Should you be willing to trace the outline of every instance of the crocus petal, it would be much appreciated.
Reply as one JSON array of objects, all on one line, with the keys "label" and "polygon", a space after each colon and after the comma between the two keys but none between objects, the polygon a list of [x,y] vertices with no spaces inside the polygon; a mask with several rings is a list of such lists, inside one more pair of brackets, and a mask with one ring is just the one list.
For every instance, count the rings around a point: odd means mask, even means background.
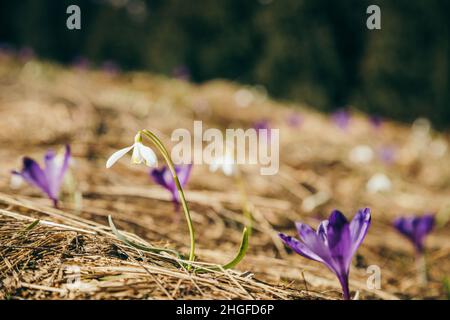
[{"label": "crocus petal", "polygon": [[434,226],[435,220],[434,216],[430,214],[429,214],[421,217],[420,221],[421,221],[418,227],[417,232],[422,235],[426,235],[431,232]]},{"label": "crocus petal", "polygon": [[65,151],[64,158],[59,171],[59,180],[62,181],[66,172],[69,167],[69,165],[71,154],[71,149],[69,145],[66,145],[65,147]]},{"label": "crocus petal", "polygon": [[156,183],[164,187],[167,187],[168,185],[167,179],[166,179],[164,174],[166,173],[168,169],[165,166],[160,169],[156,168],[152,169],[150,173],[151,176],[155,182]]},{"label": "crocus petal", "polygon": [[365,236],[370,225],[371,219],[371,212],[369,208],[364,208],[366,209],[359,210],[354,217],[350,223],[350,233],[352,245],[352,255],[354,254],[362,242]]},{"label": "crocus petal", "polygon": [[323,243],[328,247],[327,225],[328,226],[329,221],[327,220],[325,220],[320,223],[318,228],[317,230],[317,234]]},{"label": "crocus petal", "polygon": [[324,263],[323,259],[316,254],[307,247],[302,243],[296,239],[292,237],[286,235],[282,233],[279,233],[279,236],[282,241],[293,250],[297,253],[309,259]]},{"label": "crocus petal", "polygon": [[47,182],[44,171],[40,167],[37,162],[30,158],[25,157],[23,160],[23,169],[21,175],[27,182],[39,188],[43,191],[49,195],[49,190]]},{"label": "crocus petal", "polygon": [[330,249],[330,253],[333,259],[334,267],[338,272],[343,273],[347,273],[349,269],[352,257],[352,253],[351,249],[352,245],[351,241],[349,224],[346,218],[340,211],[335,210],[331,213],[327,227],[327,233],[328,245]]},{"label": "crocus petal", "polygon": [[185,186],[187,182],[189,179],[192,167],[192,164],[187,164],[189,165],[181,166],[177,166],[175,167],[181,186]]},{"label": "crocus petal", "polygon": [[109,168],[113,166],[116,162],[133,148],[133,146],[129,146],[129,147],[124,148],[117,151],[110,156],[106,163],[106,168]]},{"label": "crocus petal", "polygon": [[401,233],[409,239],[413,244],[418,252],[422,252],[424,249],[424,240],[426,235],[432,230],[434,223],[434,215],[425,215],[421,217],[400,217],[394,221],[394,227]]},{"label": "crocus petal", "polygon": [[305,224],[297,222],[296,225],[297,231],[304,245],[318,256],[320,257],[322,262],[331,267],[332,263],[330,254],[329,249],[322,240],[316,232],[309,226]]},{"label": "crocus petal", "polygon": [[48,186],[48,190],[50,198],[57,199],[58,197],[60,185],[59,173],[59,169],[56,160],[56,154],[51,150],[46,153],[44,161],[45,163],[44,174],[45,174]]}]

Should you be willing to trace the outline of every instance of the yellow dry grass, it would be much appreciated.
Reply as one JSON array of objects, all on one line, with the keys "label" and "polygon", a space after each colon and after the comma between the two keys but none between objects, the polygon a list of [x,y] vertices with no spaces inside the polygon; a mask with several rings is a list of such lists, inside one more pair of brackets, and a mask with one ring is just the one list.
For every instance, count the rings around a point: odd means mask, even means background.
[{"label": "yellow dry grass", "polygon": [[[100,72],[74,70],[32,60],[23,65],[6,57],[0,57],[0,68],[0,297],[15,299],[316,299],[335,299],[340,297],[338,281],[325,267],[287,251],[277,237],[277,230],[294,235],[293,222],[299,220],[315,225],[337,207],[350,218],[358,208],[369,206],[373,213],[373,223],[352,267],[350,285],[353,295],[358,290],[360,299],[445,298],[444,282],[450,266],[450,237],[448,220],[450,209],[450,155],[436,152],[437,141],[449,141],[448,136],[433,132],[429,134],[392,122],[386,123],[381,131],[373,131],[363,114],[355,116],[349,132],[343,132],[332,125],[327,117],[304,106],[291,106],[268,99],[262,91],[222,81],[214,81],[199,85],[141,73],[112,76]],[[274,128],[280,128],[280,172],[273,176],[260,176],[258,166],[241,167],[254,219],[254,227],[247,256],[235,269],[199,274],[188,273],[172,256],[138,251],[118,241],[108,227],[107,216],[111,214],[120,230],[138,242],[188,252],[189,236],[183,218],[178,224],[168,193],[150,181],[147,169],[121,161],[111,169],[105,169],[105,161],[114,150],[131,144],[135,133],[142,128],[152,129],[171,148],[170,133],[177,128],[192,130],[194,120],[202,120],[205,128],[247,128],[260,119],[268,119]],[[195,165],[186,192],[197,233],[197,262],[209,265],[226,263],[236,252],[245,220],[241,212],[241,195],[232,178],[209,172],[206,165]],[[19,168],[21,156],[27,155],[40,160],[48,147],[58,148],[66,143],[71,143],[73,155],[71,189],[65,190],[61,209],[54,209],[38,190],[25,186],[15,189],[10,186],[10,169]],[[428,240],[429,283],[423,287],[416,279],[412,247],[390,227],[393,219],[400,214],[426,212],[438,212],[438,227]],[[356,145],[369,145],[375,150],[384,145],[397,145],[397,163],[388,166],[375,158],[370,164],[355,164],[349,160],[349,153]],[[369,178],[380,171],[392,180],[393,189],[386,193],[369,193],[365,186]],[[378,265],[382,272],[381,290],[368,289],[366,267],[370,265]],[[306,120],[300,129],[288,127],[285,119],[294,110],[299,110]],[[247,107],[239,107],[237,90],[245,90]],[[37,219],[40,223],[27,230]]]}]

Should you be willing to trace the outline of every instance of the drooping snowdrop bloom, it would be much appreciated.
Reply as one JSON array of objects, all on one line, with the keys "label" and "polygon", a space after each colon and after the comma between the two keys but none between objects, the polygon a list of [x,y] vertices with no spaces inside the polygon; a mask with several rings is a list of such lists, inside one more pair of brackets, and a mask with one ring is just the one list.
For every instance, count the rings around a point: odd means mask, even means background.
[{"label": "drooping snowdrop bloom", "polygon": [[435,223],[435,219],[434,215],[430,214],[426,214],[422,216],[415,216],[401,217],[397,218],[394,222],[394,226],[401,234],[405,236],[413,243],[414,247],[419,254],[423,253],[424,249],[424,241],[426,236],[431,232],[433,228]]},{"label": "drooping snowdrop bloom", "polygon": [[350,299],[350,294],[348,280],[352,258],[365,237],[371,222],[371,213],[369,207],[358,211],[350,223],[340,211],[334,210],[331,214],[328,220],[322,221],[316,231],[309,226],[299,222],[296,223],[296,227],[300,240],[294,238],[281,233],[279,235],[284,243],[297,253],[309,259],[323,263],[332,271],[336,274],[342,287],[344,300]]},{"label": "drooping snowdrop bloom", "polygon": [[[178,211],[179,209],[180,201],[178,191],[173,177],[171,172],[166,165],[159,169],[155,168],[150,171],[150,175],[156,183],[160,185],[166,189],[171,193],[172,197],[172,201],[175,206],[175,210]],[[181,187],[184,187],[188,181],[192,168],[192,164],[181,166],[175,165],[175,170],[177,174]]]},{"label": "drooping snowdrop bloom", "polygon": [[219,155],[213,158],[210,163],[209,169],[211,172],[215,172],[219,169],[222,169],[223,173],[228,176],[233,176],[236,172],[236,166],[234,156],[234,152],[232,147],[227,147],[225,152],[223,155]]},{"label": "drooping snowdrop bloom", "polygon": [[45,167],[42,169],[36,161],[28,157],[23,157],[23,167],[21,171],[12,171],[12,174],[19,176],[25,181],[41,190],[52,200],[55,207],[57,207],[60,190],[64,177],[69,166],[70,157],[71,155],[70,148],[67,144],[63,158],[58,158],[56,154],[51,150],[47,152],[44,159]]},{"label": "drooping snowdrop bloom", "polygon": [[334,122],[336,126],[343,130],[347,130],[350,124],[351,119],[351,115],[350,114],[347,110],[343,109],[340,109],[332,114],[331,117],[332,121]]},{"label": "drooping snowdrop bloom", "polygon": [[106,168],[110,168],[112,166],[122,157],[130,151],[133,150],[132,157],[132,163],[139,164],[144,162],[148,166],[157,166],[157,159],[156,155],[152,149],[142,144],[142,137],[139,132],[135,137],[135,141],[133,145],[119,150],[112,154],[109,158],[106,163]]}]

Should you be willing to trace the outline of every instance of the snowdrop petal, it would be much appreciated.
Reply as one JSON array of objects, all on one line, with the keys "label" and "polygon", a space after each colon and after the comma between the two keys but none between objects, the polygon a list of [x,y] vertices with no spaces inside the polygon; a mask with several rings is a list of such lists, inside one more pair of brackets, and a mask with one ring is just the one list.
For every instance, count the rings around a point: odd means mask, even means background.
[{"label": "snowdrop petal", "polygon": [[145,164],[150,167],[153,166],[157,165],[157,159],[156,155],[152,149],[142,144],[138,143],[136,143],[135,149],[138,149],[140,156],[141,162],[145,161]]},{"label": "snowdrop petal", "polygon": [[143,159],[140,150],[140,143],[135,143],[132,155],[131,160],[133,164],[138,164],[142,163]]},{"label": "snowdrop petal", "polygon": [[106,168],[109,168],[113,166],[116,162],[133,148],[133,146],[128,146],[130,147],[127,147],[117,151],[110,156],[106,163]]}]

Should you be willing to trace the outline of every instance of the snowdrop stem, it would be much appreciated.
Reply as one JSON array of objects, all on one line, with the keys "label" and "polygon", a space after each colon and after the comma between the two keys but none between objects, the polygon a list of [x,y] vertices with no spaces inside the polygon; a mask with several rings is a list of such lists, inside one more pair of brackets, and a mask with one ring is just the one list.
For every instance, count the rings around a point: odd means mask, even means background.
[{"label": "snowdrop stem", "polygon": [[239,190],[241,194],[242,208],[243,214],[247,221],[248,232],[250,236],[252,231],[253,219],[252,214],[250,210],[250,206],[247,195],[245,184],[240,170],[237,170],[236,175],[235,173],[236,182],[239,188]]},{"label": "snowdrop stem", "polygon": [[143,134],[158,148],[166,162],[168,167],[172,174],[178,193],[180,200],[187,222],[190,236],[190,248],[189,261],[194,261],[195,257],[195,233],[193,225],[192,220],[183,190],[180,183],[173,163],[167,150],[163,144],[157,136],[148,130],[146,129],[139,132]]}]

